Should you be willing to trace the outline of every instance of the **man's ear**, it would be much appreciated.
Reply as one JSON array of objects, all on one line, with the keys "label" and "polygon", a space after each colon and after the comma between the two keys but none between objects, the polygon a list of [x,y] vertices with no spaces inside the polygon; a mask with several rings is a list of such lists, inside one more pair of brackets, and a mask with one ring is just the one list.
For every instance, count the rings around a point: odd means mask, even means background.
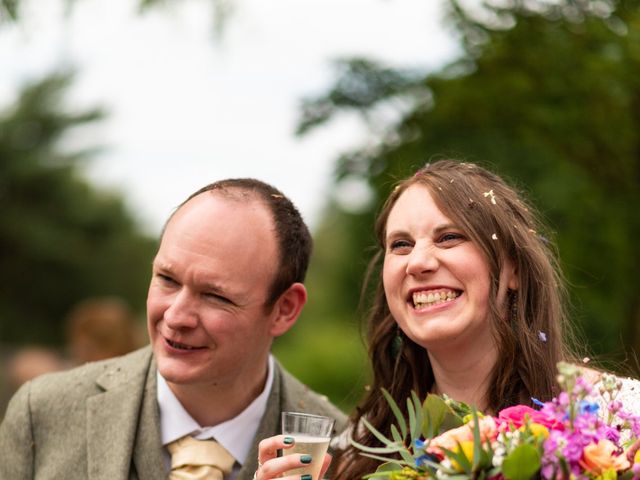
[{"label": "man's ear", "polygon": [[281,295],[274,305],[271,315],[271,325],[269,333],[275,338],[287,332],[295,323],[299,316],[301,311],[307,300],[307,293],[306,289],[302,283],[294,283]]}]

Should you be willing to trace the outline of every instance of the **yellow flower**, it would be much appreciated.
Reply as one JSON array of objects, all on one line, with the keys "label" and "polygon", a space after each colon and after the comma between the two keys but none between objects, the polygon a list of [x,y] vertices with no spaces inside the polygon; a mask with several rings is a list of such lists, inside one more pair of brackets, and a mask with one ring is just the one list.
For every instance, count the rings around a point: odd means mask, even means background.
[{"label": "yellow flower", "polygon": [[635,454],[633,460],[634,463],[640,463],[640,449],[637,450]]},{"label": "yellow flower", "polygon": [[[543,425],[536,423],[531,423],[528,427],[529,431],[539,440],[543,440],[549,438],[549,430]],[[519,431],[525,432],[527,428],[524,425],[519,428]]]},{"label": "yellow flower", "polygon": [[[456,453],[462,452],[469,461],[473,464],[474,442],[472,441],[462,441],[452,450]],[[451,463],[453,468],[458,472],[464,472],[464,468],[455,460],[451,458]]]}]

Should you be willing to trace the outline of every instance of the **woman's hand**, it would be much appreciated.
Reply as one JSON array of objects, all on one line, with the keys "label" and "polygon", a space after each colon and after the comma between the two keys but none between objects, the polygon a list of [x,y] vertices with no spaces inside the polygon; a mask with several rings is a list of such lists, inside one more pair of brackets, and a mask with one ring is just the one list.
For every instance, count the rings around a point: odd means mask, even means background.
[{"label": "woman's hand", "polygon": [[279,449],[285,450],[294,447],[294,437],[282,435],[279,435],[262,440],[259,444],[258,469],[254,476],[254,480],[266,480],[277,479],[290,480],[319,480],[323,478],[331,462],[331,455],[325,453],[319,479],[313,478],[309,475],[294,475],[282,476],[288,471],[309,465],[313,459],[309,455],[295,454],[278,457],[277,453]]}]

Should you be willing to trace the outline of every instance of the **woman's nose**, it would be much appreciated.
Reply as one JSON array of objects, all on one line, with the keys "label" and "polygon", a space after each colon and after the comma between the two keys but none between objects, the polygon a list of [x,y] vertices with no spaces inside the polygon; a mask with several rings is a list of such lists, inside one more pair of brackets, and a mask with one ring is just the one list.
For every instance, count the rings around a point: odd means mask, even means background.
[{"label": "woman's nose", "polygon": [[438,267],[439,263],[435,246],[431,244],[427,245],[420,245],[416,244],[409,255],[407,263],[406,273],[410,275],[418,275],[435,271]]},{"label": "woman's nose", "polygon": [[164,313],[164,319],[167,325],[174,330],[178,330],[182,328],[194,328],[198,322],[198,318],[195,306],[195,301],[193,297],[187,289],[183,288],[174,295],[169,306]]}]

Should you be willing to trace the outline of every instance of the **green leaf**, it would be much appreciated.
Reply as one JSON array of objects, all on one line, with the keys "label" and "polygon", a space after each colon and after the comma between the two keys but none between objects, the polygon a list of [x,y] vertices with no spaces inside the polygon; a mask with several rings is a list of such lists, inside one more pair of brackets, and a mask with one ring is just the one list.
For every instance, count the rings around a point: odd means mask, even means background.
[{"label": "green leaf", "polygon": [[422,428],[424,419],[424,415],[422,409],[422,403],[415,391],[411,391],[412,406],[412,410],[415,416],[414,425],[410,429],[410,435],[413,440],[419,438],[422,433]]},{"label": "green leaf", "polygon": [[472,463],[472,471],[477,471],[480,464],[482,460],[481,456],[482,452],[482,447],[480,433],[480,428],[478,414],[475,408],[472,412],[473,420],[473,435],[474,445]]},{"label": "green leaf", "polygon": [[397,445],[386,447],[370,447],[359,443],[351,439],[350,443],[355,447],[360,450],[364,452],[375,454],[389,454],[396,453],[403,447]]},{"label": "green leaf", "polygon": [[450,460],[457,462],[461,469],[466,473],[470,474],[472,471],[472,466],[471,459],[468,459],[463,450],[460,444],[457,441],[458,445],[458,450],[457,452],[443,448],[442,449],[443,451]]},{"label": "green leaf", "polygon": [[388,403],[395,417],[403,437],[407,436],[407,429],[406,422],[403,415],[400,410],[397,404],[393,398],[386,389],[383,388],[382,391],[383,395]]},{"label": "green leaf", "polygon": [[430,438],[436,435],[439,430],[444,418],[446,412],[448,408],[442,399],[438,395],[429,394],[423,403],[422,410],[424,415],[423,428],[423,434],[426,438]]},{"label": "green leaf", "polygon": [[395,463],[390,462],[386,462],[378,467],[375,473],[367,475],[362,478],[367,479],[388,478],[395,472],[402,470],[402,466]]},{"label": "green leaf", "polygon": [[531,444],[524,444],[515,448],[504,460],[502,466],[503,475],[509,480],[529,480],[540,469],[541,463],[541,458],[539,450]]},{"label": "green leaf", "polygon": [[425,400],[422,407],[423,421],[422,435],[426,438],[431,438],[443,432],[459,426],[463,425],[462,419],[439,395],[429,394]]},{"label": "green leaf", "polygon": [[380,465],[376,471],[376,473],[397,471],[402,469],[402,466],[401,466],[396,463],[391,462],[387,462],[381,465]]},{"label": "green leaf", "polygon": [[413,433],[417,430],[416,416],[416,412],[411,398],[407,398],[407,408],[409,420],[409,435],[412,440],[418,437]]},{"label": "green leaf", "polygon": [[384,444],[388,446],[394,445],[395,443],[387,438],[372,425],[363,417],[362,419],[363,423],[368,430],[379,440]]},{"label": "green leaf", "polygon": [[[361,453],[361,455],[370,458],[378,460],[382,462],[396,463],[397,465],[402,466],[407,466],[407,462],[406,462],[402,460],[390,459],[390,458],[368,453]],[[413,462],[411,462],[410,465],[413,465]]]}]

